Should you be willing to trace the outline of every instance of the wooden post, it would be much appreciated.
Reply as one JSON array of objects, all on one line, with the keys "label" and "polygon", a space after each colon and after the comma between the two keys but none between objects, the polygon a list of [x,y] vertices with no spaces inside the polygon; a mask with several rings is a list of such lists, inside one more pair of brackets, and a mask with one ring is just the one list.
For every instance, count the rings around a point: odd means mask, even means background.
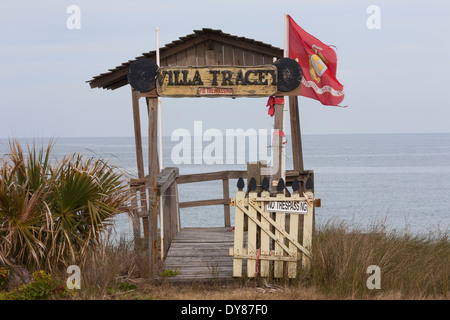
[{"label": "wooden post", "polygon": [[[274,262],[274,277],[277,278],[282,278],[283,276],[283,261],[278,260]],[[275,212],[275,221],[278,226],[282,229],[284,230],[285,228],[285,213],[281,212]],[[275,246],[274,248],[276,257],[282,257],[284,252],[282,247],[276,242],[275,241]],[[276,229],[275,232],[275,237],[282,243],[284,238],[282,233]],[[284,191],[283,193],[279,193],[275,196],[278,198],[283,198],[284,196]]]},{"label": "wooden post", "polygon": [[[244,218],[244,214],[236,205],[235,215],[235,219],[234,242],[234,254],[239,255],[243,255],[243,250]],[[242,277],[242,258],[233,258],[233,277]],[[244,205],[245,194],[243,190],[239,190],[236,194],[235,200],[237,204]]]},{"label": "wooden post", "polygon": [[[304,214],[303,229],[303,240],[302,244],[304,248],[305,248],[310,252],[311,252],[312,244],[313,222],[314,210],[314,206],[308,204],[308,212],[305,216]],[[309,269],[310,267],[310,262],[309,257],[304,254],[303,253],[302,260],[302,265],[304,269]],[[308,199],[313,199],[314,195],[310,192],[306,192],[306,197],[308,197]]]},{"label": "wooden post", "polygon": [[304,171],[303,159],[302,152],[302,146],[300,124],[299,113],[298,100],[298,96],[289,96],[290,125],[291,129],[292,150],[293,160],[293,170],[298,171],[301,175]]},{"label": "wooden post", "polygon": [[[150,199],[149,214],[149,242],[150,262],[152,271],[152,275],[157,275],[157,270],[156,266],[158,251],[158,235],[157,231],[158,221],[158,197],[159,199],[157,181],[159,172],[159,168],[157,144],[158,143],[157,136],[157,123],[158,103],[157,98],[146,98],[148,110],[148,133],[149,155],[149,195]],[[160,227],[163,228],[162,222]],[[161,248],[163,248],[162,244]]]},{"label": "wooden post", "polygon": [[[251,206],[249,206],[248,211],[250,219],[248,219],[247,247],[247,251],[248,255],[256,257],[257,253],[257,226],[253,219],[257,220],[257,211]],[[255,276],[256,270],[256,259],[248,258],[247,261],[247,276],[250,278]],[[256,190],[250,190],[249,195],[248,201],[253,201],[257,196]]]},{"label": "wooden post", "polygon": [[[274,150],[273,151],[273,166],[274,170],[273,175],[273,180],[276,184],[281,177],[285,181],[284,163],[283,158],[284,154],[283,149],[282,137],[280,134],[284,129],[284,104],[274,104],[275,111],[274,118],[274,125],[275,135],[273,139]],[[284,97],[276,97],[276,99],[284,99]],[[276,133],[278,129],[278,135]]]},{"label": "wooden post", "polygon": [[[231,222],[230,205],[231,204],[227,203],[225,204],[224,205],[224,223],[225,227],[229,227],[231,226]],[[223,197],[224,199],[228,199],[230,198],[229,189],[229,181],[228,176],[227,178],[222,180],[223,184]]]},{"label": "wooden post", "polygon": [[[265,256],[269,256],[270,252],[270,236],[265,232],[261,232],[261,255]],[[261,260],[260,265],[260,273],[261,277],[268,277],[270,272],[270,264],[269,260]],[[266,230],[270,230],[270,223],[262,214],[261,216],[261,223],[263,227],[265,227]],[[270,196],[270,192],[264,189],[261,193],[261,197],[265,197],[269,198]],[[261,202],[261,206],[260,206],[262,210],[265,210],[264,206],[264,202]]]},{"label": "wooden post", "polygon": [[[138,177],[139,180],[144,179],[144,170],[143,157],[142,144],[141,129],[140,118],[139,103],[140,93],[132,89],[132,97],[133,117],[135,138],[136,156],[137,161]],[[147,199],[145,185],[139,188],[141,210],[148,213]],[[144,238],[148,238],[148,220],[147,216],[143,217],[143,222]]]}]

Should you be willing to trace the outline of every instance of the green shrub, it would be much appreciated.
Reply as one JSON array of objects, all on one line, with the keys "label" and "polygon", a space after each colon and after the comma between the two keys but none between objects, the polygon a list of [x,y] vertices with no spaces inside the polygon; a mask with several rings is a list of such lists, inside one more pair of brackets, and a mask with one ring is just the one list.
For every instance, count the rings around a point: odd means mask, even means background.
[{"label": "green shrub", "polygon": [[36,300],[57,299],[65,296],[68,292],[68,290],[64,283],[61,281],[54,280],[51,275],[41,270],[41,271],[33,273],[33,278],[31,282],[9,292],[3,293],[0,294],[0,300]]},{"label": "green shrub", "polygon": [[58,160],[51,161],[52,143],[45,148],[28,147],[28,155],[25,156],[18,140],[10,141],[9,153],[0,158],[0,238],[5,240],[0,242],[0,265],[20,264],[36,270],[44,267],[50,270],[58,264],[65,266],[71,264],[82,265],[89,250],[98,248],[109,225],[116,214],[128,211],[130,196],[125,176],[118,168],[101,159],[89,158],[79,154],[69,154]]}]

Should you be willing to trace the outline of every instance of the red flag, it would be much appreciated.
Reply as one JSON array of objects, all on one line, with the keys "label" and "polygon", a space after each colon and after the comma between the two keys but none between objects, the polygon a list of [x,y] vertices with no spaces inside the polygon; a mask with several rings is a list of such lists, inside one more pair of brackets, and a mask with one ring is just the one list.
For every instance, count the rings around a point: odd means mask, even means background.
[{"label": "red flag", "polygon": [[289,15],[289,58],[296,60],[300,64],[303,74],[301,89],[301,95],[307,97],[318,100],[324,105],[338,106],[344,99],[343,85],[336,79],[337,58],[336,53],[332,48],[306,32],[299,26],[295,22]]}]

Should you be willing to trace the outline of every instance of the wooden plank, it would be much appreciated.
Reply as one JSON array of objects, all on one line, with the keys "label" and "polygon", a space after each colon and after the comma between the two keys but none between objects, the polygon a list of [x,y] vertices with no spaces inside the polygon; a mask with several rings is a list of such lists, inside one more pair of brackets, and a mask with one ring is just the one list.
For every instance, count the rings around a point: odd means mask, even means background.
[{"label": "wooden plank", "polygon": [[185,202],[180,202],[179,205],[180,208],[197,207],[202,206],[221,205],[229,205],[230,203],[230,199],[212,199],[208,200],[201,200]]},{"label": "wooden plank", "polygon": [[215,54],[214,50],[210,49],[206,49],[208,50],[205,50],[205,62],[206,66],[213,66],[217,65],[217,62],[215,60]]},{"label": "wooden plank", "polygon": [[[158,193],[157,178],[159,174],[159,166],[157,144],[157,126],[158,102],[157,98],[146,98],[148,110],[148,124],[149,164],[149,191],[150,203],[149,210],[150,214],[149,225],[149,251],[150,264],[153,276],[157,274],[158,236],[158,216],[159,212],[158,207]],[[161,241],[161,248],[164,248],[164,243],[162,238]],[[163,221],[160,221],[161,227],[163,229]],[[164,253],[164,249],[160,251]]]},{"label": "wooden plank", "polygon": [[265,54],[271,55],[279,58],[283,58],[283,50],[278,48],[272,47],[273,48],[267,47],[261,47],[260,45],[253,43],[247,42],[249,41],[230,38],[223,37],[218,34],[210,34],[210,39],[234,46],[235,48],[244,49],[250,51],[259,52]]},{"label": "wooden plank", "polygon": [[[139,100],[140,96],[139,92],[132,89],[132,99],[133,117],[134,129],[135,141],[136,155],[138,174],[138,179],[143,179],[145,174],[144,175],[143,152],[142,145],[141,126],[140,119]],[[139,188],[139,193],[140,207],[141,211],[148,211],[146,192],[145,185]],[[144,217],[143,222],[144,237],[148,239],[149,235],[148,225],[149,221],[148,218]]]},{"label": "wooden plank", "polygon": [[176,66],[177,64],[177,58],[175,54],[174,55],[168,56],[167,59],[167,65],[170,66]]},{"label": "wooden plank", "polygon": [[[260,236],[261,240],[261,255],[269,255],[270,251],[270,237],[267,233],[263,232],[262,231]],[[270,266],[270,262],[268,260],[262,259],[260,263],[260,273],[261,277],[269,277]],[[264,228],[269,229],[270,227],[270,223],[262,214],[261,217],[261,224]],[[270,195],[271,194],[267,191],[262,191],[261,196],[262,197],[269,197]],[[260,201],[262,202],[259,202],[261,210],[265,210],[264,207],[264,202]]]},{"label": "wooden plank", "polygon": [[[303,228],[303,240],[302,245],[309,251],[311,250],[312,244],[313,219],[313,213],[314,209],[313,206],[308,206],[308,214],[304,215]],[[308,256],[304,255],[303,254],[302,261],[302,266],[305,270],[310,268],[310,260]],[[314,195],[310,192],[305,193],[309,197],[307,198],[313,199]]]},{"label": "wooden plank", "polygon": [[273,56],[263,54],[263,64],[273,64],[274,60],[273,62]]},{"label": "wooden plank", "polygon": [[161,193],[164,193],[175,181],[178,177],[179,173],[179,169],[176,167],[166,167],[158,174],[157,179],[157,183]]},{"label": "wooden plank", "polygon": [[196,49],[197,61],[197,66],[204,66],[206,65],[205,54],[205,43],[203,43],[196,45]]},{"label": "wooden plank", "polygon": [[[239,206],[236,206],[235,215],[235,219],[234,242],[234,252],[237,254],[241,254],[243,249],[244,229],[244,213],[240,210]],[[242,259],[237,258],[233,260],[233,277],[242,277]],[[239,190],[236,194],[236,204],[240,205],[244,205],[245,192]]]},{"label": "wooden plank", "polygon": [[[284,243],[284,240],[283,235],[279,230],[277,227],[275,230],[275,236],[278,240],[275,244],[275,255],[278,256],[283,256],[284,254],[282,246],[278,243],[280,242]],[[281,261],[275,261],[274,264],[274,277],[277,278],[282,278],[283,276],[283,262]],[[282,229],[284,229],[285,225],[285,215],[284,213],[276,212],[275,215],[275,221],[278,227]],[[278,194],[277,197],[281,197],[284,195]]]},{"label": "wooden plank", "polygon": [[[258,248],[257,247],[257,224],[253,221],[257,220],[257,211],[253,207],[249,207],[249,211],[248,209],[250,219],[248,219],[248,238],[247,251],[250,256],[256,257]],[[256,259],[251,259],[247,259],[247,277],[255,277],[256,271]],[[249,200],[257,197],[257,192],[249,192]]]},{"label": "wooden plank", "polygon": [[233,54],[234,56],[233,47],[230,45],[225,44],[223,47],[224,59],[224,65],[234,66]]},{"label": "wooden plank", "polygon": [[160,57],[160,67],[165,66],[169,65],[167,63],[167,59],[165,58],[161,59]]},{"label": "wooden plank", "polygon": [[233,65],[236,66],[244,66],[244,57],[242,48],[234,47],[234,55],[233,57],[234,61]]},{"label": "wooden plank", "polygon": [[186,49],[187,61],[187,65],[192,66],[197,66],[197,60],[196,47],[190,47]]},{"label": "wooden plank", "polygon": [[[297,239],[298,239],[298,233],[299,215],[297,214],[290,214],[289,221],[290,225],[289,226],[289,233],[292,238]],[[297,274],[297,262],[288,262],[287,265],[288,278],[295,278]],[[294,243],[290,242],[289,243],[290,254],[297,254],[298,250]]]},{"label": "wooden plank", "polygon": [[293,163],[293,167],[294,171],[302,172],[304,171],[302,149],[302,145],[300,125],[299,111],[298,102],[298,96],[290,96],[289,99],[290,124],[291,130],[292,149]]},{"label": "wooden plank", "polygon": [[243,59],[245,67],[246,66],[254,66],[254,62],[253,51],[248,50],[244,50],[243,53],[244,59]]},{"label": "wooden plank", "polygon": [[[263,54],[257,52],[253,52],[253,61],[254,65],[263,65],[264,63]],[[273,63],[269,63],[267,64],[271,64]]]},{"label": "wooden plank", "polygon": [[188,65],[187,60],[187,55],[186,50],[182,50],[182,51],[176,53],[176,65],[179,66],[186,66]]},{"label": "wooden plank", "polygon": [[[230,203],[226,203],[225,205],[224,203],[224,225],[225,227],[229,227],[232,225],[231,224]],[[224,179],[222,180],[223,192],[223,196],[224,200],[228,200],[230,199],[229,186],[229,181],[228,179]]]},{"label": "wooden plank", "polygon": [[276,67],[273,65],[265,65],[263,66],[224,66],[182,67],[178,66],[172,67],[161,67],[158,72],[157,91],[159,96],[176,97],[225,96],[233,97],[246,96],[261,96],[266,97],[275,94],[277,90],[277,86],[275,81]]},{"label": "wooden plank", "polygon": [[[282,141],[283,141],[281,135],[275,135],[273,141],[274,141],[273,158],[274,163],[273,168],[274,166],[273,180],[277,182],[282,177],[285,181],[284,162],[284,156],[283,158],[284,153]],[[274,130],[284,131],[284,104],[275,104],[274,109],[275,107],[274,122]],[[278,99],[282,99],[284,97],[275,97]]]},{"label": "wooden plank", "polygon": [[213,44],[214,55],[214,59],[215,65],[224,65],[223,46],[224,45],[220,42],[214,41]]}]

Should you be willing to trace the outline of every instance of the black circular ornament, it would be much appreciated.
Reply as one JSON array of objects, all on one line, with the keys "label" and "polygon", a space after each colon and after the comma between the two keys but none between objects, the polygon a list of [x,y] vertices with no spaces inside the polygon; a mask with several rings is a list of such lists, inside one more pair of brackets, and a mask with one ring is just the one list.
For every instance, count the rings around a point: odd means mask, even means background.
[{"label": "black circular ornament", "polygon": [[127,76],[128,82],[131,86],[134,89],[141,92],[147,92],[152,90],[156,88],[156,73],[158,69],[157,64],[150,59],[146,58],[140,58],[129,65]]},{"label": "black circular ornament", "polygon": [[288,92],[293,90],[297,88],[301,83],[302,78],[303,74],[300,66],[297,61],[290,58],[282,58],[273,63],[277,68],[278,79],[277,90],[283,92]]}]

